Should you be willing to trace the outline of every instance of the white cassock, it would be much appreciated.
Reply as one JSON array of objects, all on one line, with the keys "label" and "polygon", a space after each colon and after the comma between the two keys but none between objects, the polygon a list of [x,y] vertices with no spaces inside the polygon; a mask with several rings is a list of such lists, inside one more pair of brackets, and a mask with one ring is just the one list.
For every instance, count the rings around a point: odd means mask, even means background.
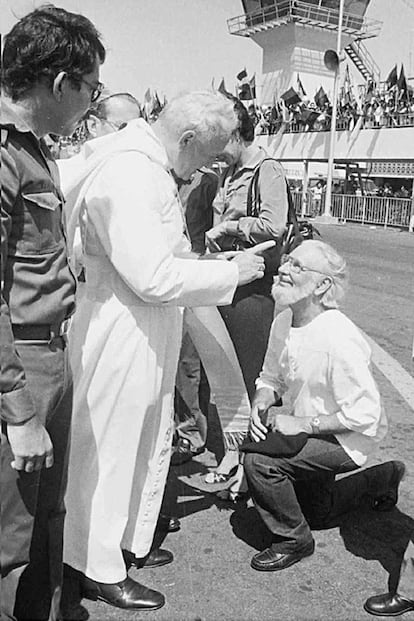
[{"label": "white cassock", "polygon": [[166,152],[149,126],[142,119],[131,123],[121,131],[87,143],[80,172],[69,185],[62,179],[67,201],[68,240],[71,247],[80,221],[86,279],[71,328],[69,346],[74,378],[74,405],[66,509],[64,561],[94,580],[105,583],[119,582],[127,576],[121,550],[126,548],[140,558],[149,552],[162,499],[170,458],[174,382],[181,341],[183,307],[230,304],[236,287],[238,276],[237,265],[224,261],[199,261],[189,258],[189,245],[183,233],[183,217],[175,184],[169,173]]}]

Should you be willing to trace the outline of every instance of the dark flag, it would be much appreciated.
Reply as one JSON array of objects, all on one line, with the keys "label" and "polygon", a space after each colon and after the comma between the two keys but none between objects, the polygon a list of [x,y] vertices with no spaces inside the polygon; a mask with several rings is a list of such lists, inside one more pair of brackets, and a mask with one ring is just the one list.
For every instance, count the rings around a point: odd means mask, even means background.
[{"label": "dark flag", "polygon": [[312,109],[304,109],[302,112],[299,120],[306,124],[311,128],[312,128],[314,123],[318,117],[320,113],[319,112]]},{"label": "dark flag", "polygon": [[301,98],[305,98],[306,97],[306,93],[304,89],[303,85],[300,79],[299,72],[297,75],[297,91],[299,95]]},{"label": "dark flag", "polygon": [[397,63],[390,72],[386,80],[387,85],[389,89],[393,87],[398,82],[397,65]]},{"label": "dark flag", "polygon": [[397,83],[399,94],[399,99],[408,99],[408,88],[403,65],[402,63],[400,74]]},{"label": "dark flag", "polygon": [[218,88],[218,91],[225,95],[229,94],[228,93],[227,88],[226,90],[224,78],[223,77]]},{"label": "dark flag", "polygon": [[286,92],[281,95],[281,97],[287,106],[297,104],[301,102],[301,98],[293,87],[291,87]]},{"label": "dark flag", "polygon": [[238,81],[242,81],[243,79],[247,78],[247,72],[245,67],[243,70],[238,73],[236,77]]},{"label": "dark flag", "polygon": [[244,83],[239,87],[238,94],[238,98],[241,100],[249,100],[256,99],[255,76],[253,76],[249,81]]},{"label": "dark flag", "polygon": [[330,103],[326,93],[323,88],[322,85],[317,92],[314,97],[315,104],[320,108],[323,108],[325,105]]}]

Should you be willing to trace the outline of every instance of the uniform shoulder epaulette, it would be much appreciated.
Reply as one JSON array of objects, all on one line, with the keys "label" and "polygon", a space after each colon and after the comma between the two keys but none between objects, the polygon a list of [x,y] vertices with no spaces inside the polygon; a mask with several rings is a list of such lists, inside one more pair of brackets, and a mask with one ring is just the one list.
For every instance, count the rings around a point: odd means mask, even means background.
[{"label": "uniform shoulder epaulette", "polygon": [[1,127],[1,146],[5,147],[8,139],[9,131],[7,128],[3,127]]}]

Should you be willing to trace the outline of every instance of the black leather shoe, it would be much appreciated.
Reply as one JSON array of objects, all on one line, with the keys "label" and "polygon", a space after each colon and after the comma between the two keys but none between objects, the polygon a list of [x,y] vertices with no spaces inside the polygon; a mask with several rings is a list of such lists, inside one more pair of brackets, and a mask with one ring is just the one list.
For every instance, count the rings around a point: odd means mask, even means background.
[{"label": "black leather shoe", "polygon": [[141,567],[147,568],[151,568],[160,567],[172,563],[174,559],[173,553],[167,550],[160,548],[156,548],[149,553],[143,560],[142,558],[143,563]]},{"label": "black leather shoe", "polygon": [[169,516],[164,514],[160,514],[157,525],[157,528],[161,531],[168,532],[166,533],[178,532],[181,527],[180,519],[174,516]]},{"label": "black leather shoe", "polygon": [[83,585],[83,596],[92,600],[99,600],[117,608],[135,610],[153,610],[161,608],[165,603],[165,598],[160,592],[150,589],[139,583],[133,580],[129,576],[124,580],[115,584],[100,583],[85,577]]},{"label": "black leather shoe", "polygon": [[364,603],[364,609],[370,614],[378,616],[398,616],[406,612],[414,611],[414,601],[406,599],[397,593],[388,593],[371,597]]},{"label": "black leather shoe", "polygon": [[183,464],[191,460],[195,456],[200,454],[205,451],[204,447],[197,449],[192,448],[192,446],[189,440],[185,438],[179,438],[176,444],[173,449],[170,462],[172,466],[178,466]]},{"label": "black leather shoe", "polygon": [[170,551],[160,548],[156,548],[143,558],[138,558],[132,553],[126,550],[123,550],[123,556],[126,564],[127,570],[132,566],[134,566],[139,569],[144,568],[154,568],[163,566],[173,562],[174,558],[172,553]]},{"label": "black leather shoe", "polygon": [[286,553],[280,553],[278,550],[278,544],[273,544],[268,548],[252,557],[251,564],[252,568],[259,571],[275,571],[282,570],[296,563],[304,558],[313,554],[315,545],[313,540],[307,546],[296,552]]}]

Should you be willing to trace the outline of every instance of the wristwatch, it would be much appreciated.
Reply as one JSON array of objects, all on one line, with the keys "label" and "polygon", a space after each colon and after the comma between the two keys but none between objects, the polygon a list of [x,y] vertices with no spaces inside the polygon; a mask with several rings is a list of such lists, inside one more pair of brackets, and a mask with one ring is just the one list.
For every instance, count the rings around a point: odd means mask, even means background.
[{"label": "wristwatch", "polygon": [[311,421],[312,433],[315,434],[315,435],[320,433],[320,426],[321,422],[319,418],[318,417],[314,417]]}]

